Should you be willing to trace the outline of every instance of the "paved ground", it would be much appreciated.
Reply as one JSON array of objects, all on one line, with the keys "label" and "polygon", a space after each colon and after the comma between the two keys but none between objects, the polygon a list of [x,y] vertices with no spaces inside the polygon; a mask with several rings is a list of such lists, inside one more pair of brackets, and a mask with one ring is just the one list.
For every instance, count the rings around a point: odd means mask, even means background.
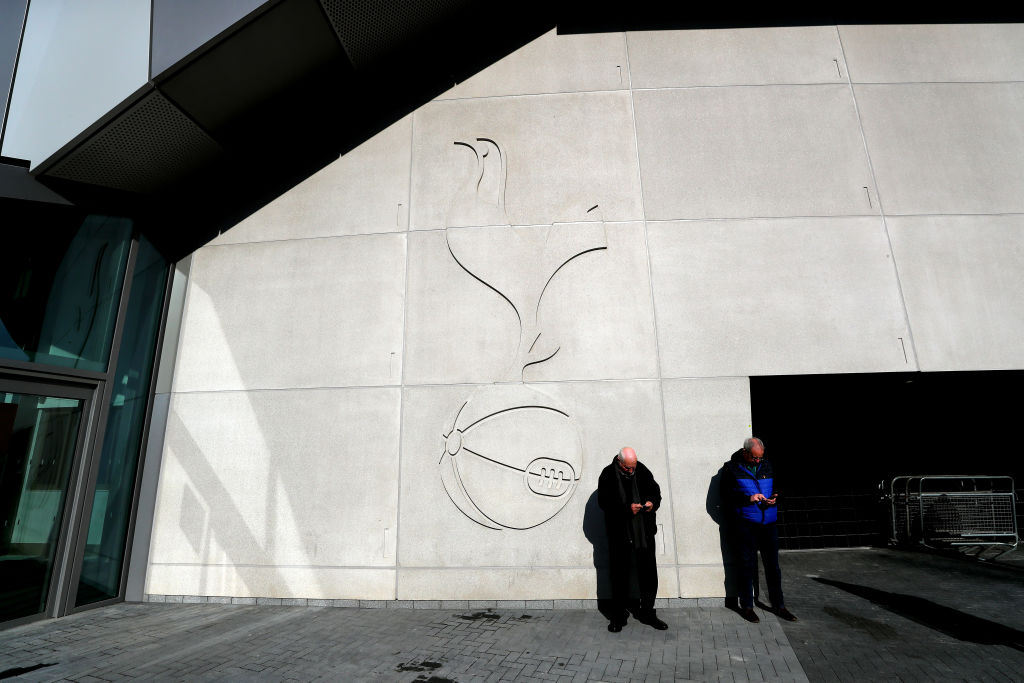
[{"label": "paved ground", "polygon": [[878,549],[874,550],[843,550],[783,553],[782,561],[787,602],[802,621],[783,627],[810,681],[1024,681],[1024,573],[1019,569],[921,553]]},{"label": "paved ground", "polygon": [[745,623],[735,612],[716,606],[658,610],[672,628],[662,633],[631,621],[622,634],[608,634],[605,620],[594,610],[486,610],[368,609],[196,604],[125,604],[0,631],[0,676],[26,680],[114,680],[128,677],[171,680],[371,680],[443,683],[453,681],[631,681],[720,680],[735,681],[1020,680],[1024,664],[1024,572],[980,565],[959,559],[883,550],[788,552],[782,557],[789,605],[802,621],[783,624],[764,612],[759,626]]},{"label": "paved ground", "polygon": [[723,608],[665,609],[662,615],[673,627],[665,633],[631,622],[621,634],[608,633],[605,620],[595,611],[568,610],[477,612],[455,613],[440,610],[273,607],[150,604],[117,605],[0,634],[0,661],[3,669],[53,664],[21,675],[25,680],[115,680],[125,676],[168,679],[267,680],[327,678],[342,681],[570,681],[774,680],[806,681],[777,621],[751,626]]}]

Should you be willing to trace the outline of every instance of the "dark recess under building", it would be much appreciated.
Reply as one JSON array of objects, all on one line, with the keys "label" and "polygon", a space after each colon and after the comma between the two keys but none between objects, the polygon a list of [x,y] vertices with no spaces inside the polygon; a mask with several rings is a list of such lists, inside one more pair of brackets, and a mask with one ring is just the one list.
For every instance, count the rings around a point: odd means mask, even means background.
[{"label": "dark recess under building", "polygon": [[777,475],[781,509],[780,532],[783,547],[793,549],[871,545],[885,542],[888,521],[881,503],[879,483],[900,475],[1012,475],[1019,494],[1024,481],[1024,462],[1019,456],[1020,385],[1024,378],[1023,371],[968,372],[894,373],[751,377],[752,433],[763,439]]}]

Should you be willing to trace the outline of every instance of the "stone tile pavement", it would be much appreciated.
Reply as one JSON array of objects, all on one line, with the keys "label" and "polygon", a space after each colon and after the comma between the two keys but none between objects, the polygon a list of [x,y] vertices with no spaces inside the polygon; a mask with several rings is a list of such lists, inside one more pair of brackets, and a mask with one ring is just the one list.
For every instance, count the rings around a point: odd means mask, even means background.
[{"label": "stone tile pavement", "polygon": [[888,549],[858,549],[783,553],[781,557],[787,605],[801,618],[798,623],[784,623],[785,631],[810,681],[1024,681],[1024,572],[1019,568],[980,563],[962,558]]},{"label": "stone tile pavement", "polygon": [[303,680],[444,682],[505,681],[612,682],[702,680],[748,681],[807,681],[783,631],[774,617],[752,626],[724,608],[679,608],[658,611],[672,627],[663,633],[631,621],[620,635],[607,632],[607,621],[595,610],[489,610],[459,612],[417,609],[377,609],[146,603],[123,604],[0,632],[0,671],[34,669],[21,674],[19,679],[92,681],[131,678],[170,680]]},{"label": "stone tile pavement", "polygon": [[788,605],[802,620],[790,625],[762,611],[762,623],[752,626],[723,606],[692,606],[658,610],[671,629],[662,633],[632,621],[621,634],[607,633],[605,619],[594,609],[380,609],[303,606],[164,603],[122,604],[0,631],[0,678],[40,681],[71,680],[289,680],[394,681],[425,683],[500,681],[845,681],[1022,680],[1024,673],[1024,572],[946,557],[876,549],[784,553],[782,558]]}]

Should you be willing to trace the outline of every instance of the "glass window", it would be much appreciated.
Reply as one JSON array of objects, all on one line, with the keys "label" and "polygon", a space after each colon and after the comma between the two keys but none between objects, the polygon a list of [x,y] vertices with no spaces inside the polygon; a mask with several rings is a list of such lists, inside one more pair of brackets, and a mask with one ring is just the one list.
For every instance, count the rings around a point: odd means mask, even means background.
[{"label": "glass window", "polygon": [[83,400],[0,391],[0,621],[38,614],[45,610],[56,549],[83,407]]},{"label": "glass window", "polygon": [[149,242],[141,238],[131,286],[121,347],[114,376],[113,394],[106,428],[76,601],[77,606],[118,596],[120,589],[120,582],[151,377],[169,264]]},{"label": "glass window", "polygon": [[4,249],[0,253],[0,358],[106,372],[131,236],[132,222],[127,219],[82,214],[62,207],[48,207],[30,212],[14,210],[5,213]]}]

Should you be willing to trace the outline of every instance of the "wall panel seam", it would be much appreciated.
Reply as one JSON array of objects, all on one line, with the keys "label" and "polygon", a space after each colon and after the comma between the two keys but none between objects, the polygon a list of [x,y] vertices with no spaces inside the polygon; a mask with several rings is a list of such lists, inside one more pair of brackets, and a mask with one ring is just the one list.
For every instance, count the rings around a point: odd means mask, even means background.
[{"label": "wall panel seam", "polygon": [[408,346],[409,283],[409,276],[411,264],[411,242],[410,237],[413,211],[412,202],[412,193],[415,152],[415,116],[410,116],[410,127],[409,166],[407,189],[407,219],[405,228],[405,272],[404,277],[402,345],[400,354],[401,372],[399,379],[399,405],[396,497],[394,552],[393,566],[395,570],[393,593],[396,600],[399,596],[399,579],[397,570],[399,565],[401,516],[402,468],[404,449],[404,422],[405,384],[408,363],[404,352]]},{"label": "wall panel seam", "polygon": [[855,112],[872,183],[875,189],[875,194],[878,205],[878,214],[881,218],[882,224],[888,247],[892,270],[895,280],[907,331],[908,339],[914,360],[914,364],[907,362],[908,370],[920,370],[920,361],[903,289],[895,252],[884,209],[884,203],[871,157],[870,150],[856,95],[856,89],[852,80],[842,39],[840,27],[836,24],[835,29],[847,75],[847,81]]},{"label": "wall panel seam", "polygon": [[[672,488],[672,458],[669,452],[665,395],[664,390],[662,357],[653,279],[650,247],[647,228],[647,217],[645,201],[635,106],[634,90],[632,84],[631,65],[629,51],[628,32],[623,32],[627,78],[629,87],[629,102],[634,145],[636,156],[636,169],[644,230],[644,245],[647,259],[647,281],[650,293],[650,300],[655,346],[657,358],[658,390],[661,408],[662,444],[664,454],[667,479],[665,485],[672,514],[672,547],[675,564],[679,562],[679,542],[674,522],[677,513]],[[681,588],[677,586],[677,592],[681,592]]]}]

